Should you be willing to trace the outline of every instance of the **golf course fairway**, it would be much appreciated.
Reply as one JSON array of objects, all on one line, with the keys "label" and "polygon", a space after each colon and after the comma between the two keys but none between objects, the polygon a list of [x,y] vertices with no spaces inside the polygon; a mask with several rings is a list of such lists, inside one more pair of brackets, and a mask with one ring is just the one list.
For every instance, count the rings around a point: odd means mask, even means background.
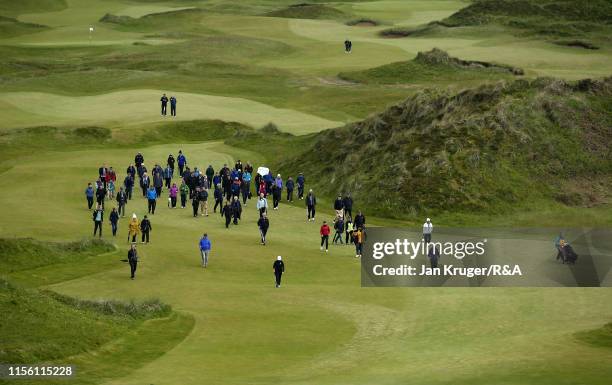
[{"label": "golf course fairway", "polygon": [[[288,0],[173,0],[164,2],[139,0],[0,1],[0,177],[4,183],[0,197],[0,364],[75,366],[73,378],[0,378],[0,384],[210,385],[475,385],[607,385],[612,377],[612,288],[602,287],[361,287],[362,264],[353,245],[332,244],[335,194],[348,195],[344,182],[330,177],[337,168],[354,170],[353,187],[375,179],[389,202],[404,185],[428,182],[433,196],[446,186],[437,181],[456,178],[453,157],[467,157],[475,164],[499,161],[499,172],[519,180],[521,162],[501,157],[502,147],[473,152],[453,134],[487,146],[502,135],[518,137],[527,148],[552,120],[561,136],[577,132],[560,114],[567,105],[587,108],[574,119],[580,122],[603,116],[584,137],[603,163],[581,173],[566,195],[559,197],[548,173],[539,184],[552,187],[535,202],[509,198],[502,209],[454,210],[448,207],[404,207],[392,213],[364,204],[365,196],[354,195],[353,217],[362,209],[369,227],[395,227],[418,233],[429,215],[438,227],[605,228],[612,226],[609,158],[612,98],[602,79],[612,74],[612,43],[606,34],[611,26],[597,19],[553,19],[557,8],[549,8],[551,23],[535,31],[524,14],[508,12],[510,0],[486,0],[497,13],[455,26],[457,12],[474,3],[454,0],[313,1],[300,5]],[[308,221],[305,201],[283,195],[277,211],[268,196],[270,226],[265,246],[261,244],[255,185],[238,224],[226,226],[210,190],[207,216],[192,216],[192,206],[170,208],[165,186],[152,215],[138,182],[112,237],[108,214],[118,202],[107,197],[101,241],[91,235],[94,225],[84,192],[99,176],[99,167],[114,167],[118,191],[137,152],[142,154],[149,173],[181,150],[192,170],[232,168],[238,160],[282,174],[283,183],[302,172],[317,198],[316,221]],[[132,215],[152,221],[150,244],[136,243],[139,259],[135,279],[130,279],[128,223]],[[483,113],[498,96],[505,109],[497,118],[545,109],[546,124],[534,119],[523,127],[502,125]],[[442,50],[469,69],[434,62],[432,72],[414,73],[393,68],[420,68],[416,56]],[[517,250],[517,258],[558,265],[553,240]],[[177,116],[159,114],[162,94],[177,98]],[[199,242],[205,232],[212,243],[208,267],[202,268]],[[275,288],[273,262],[281,255],[285,266],[281,287]],[[469,104],[472,108],[461,124],[448,123],[450,113]],[[323,220],[332,226],[328,253],[320,247]],[[397,158],[390,171],[379,174],[375,163]],[[420,159],[435,171],[409,166],[401,159]],[[431,131],[417,125],[419,117],[433,115]],[[530,97],[536,101],[521,111],[512,103]],[[384,120],[385,113],[406,129],[398,131]],[[533,149],[533,164],[551,162]],[[414,144],[405,133],[417,133],[426,139]],[[588,164],[580,153],[567,164]],[[468,136],[479,128],[485,133],[477,141]],[[603,287],[611,285],[609,272],[600,278]],[[364,152],[379,150],[377,157],[363,158]],[[345,52],[344,40],[352,41],[352,52]],[[571,167],[554,163],[560,174]],[[453,179],[458,197],[464,186]],[[392,82],[387,72],[404,74]],[[177,169],[171,183],[182,184]],[[400,104],[412,96],[414,106]],[[515,1],[533,6],[535,0]]]}]

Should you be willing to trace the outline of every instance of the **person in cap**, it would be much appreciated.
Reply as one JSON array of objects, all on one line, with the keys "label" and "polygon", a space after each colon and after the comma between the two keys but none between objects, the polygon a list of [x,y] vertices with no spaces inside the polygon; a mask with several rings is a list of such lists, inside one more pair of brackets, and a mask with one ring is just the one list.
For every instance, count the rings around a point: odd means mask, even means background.
[{"label": "person in cap", "polygon": [[161,116],[166,116],[167,112],[167,107],[168,99],[165,93],[164,93],[161,98],[160,100],[161,102]]},{"label": "person in cap", "polygon": [[211,243],[206,233],[204,233],[202,238],[201,238],[199,242],[199,246],[201,254],[202,263],[202,267],[205,268],[207,267],[209,255],[211,248]]},{"label": "person in cap", "polygon": [[277,260],[273,263],[273,269],[275,277],[275,286],[276,288],[280,288],[282,275],[284,273],[285,269],[284,263],[281,256],[277,256]]},{"label": "person in cap", "polygon": [[433,224],[431,222],[430,218],[427,218],[425,223],[423,225],[423,240],[426,244],[431,242],[431,237],[433,228]]},{"label": "person in cap", "polygon": [[129,223],[128,228],[128,242],[130,242],[130,238],[132,243],[136,243],[137,237],[140,231],[140,224],[135,213],[133,213],[131,220]]}]

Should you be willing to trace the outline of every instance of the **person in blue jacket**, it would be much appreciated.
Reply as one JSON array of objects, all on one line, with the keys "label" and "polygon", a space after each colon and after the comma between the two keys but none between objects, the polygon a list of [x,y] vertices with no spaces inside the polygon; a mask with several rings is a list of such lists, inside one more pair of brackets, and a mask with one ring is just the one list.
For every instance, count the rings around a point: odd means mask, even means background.
[{"label": "person in blue jacket", "polygon": [[91,183],[88,183],[88,185],[85,191],[85,193],[88,205],[88,209],[91,210],[93,206],[94,200],[94,190]]},{"label": "person in blue jacket", "polygon": [[150,186],[150,187],[147,192],[148,208],[148,213],[150,214],[154,214],[155,212],[156,204],[157,194],[156,190],[154,186]]},{"label": "person in blue jacket", "polygon": [[301,173],[299,173],[296,180],[298,187],[298,199],[303,200],[304,198],[304,193],[305,179],[303,174]]},{"label": "person in blue jacket", "polygon": [[179,172],[181,176],[183,175],[185,166],[187,165],[187,160],[183,153],[182,154],[182,150],[179,150],[177,158],[178,168],[179,166]]},{"label": "person in blue jacket", "polygon": [[209,254],[211,250],[211,242],[207,235],[207,233],[204,233],[202,238],[200,239],[199,244],[200,251],[201,255],[202,265],[203,268],[206,268],[208,263]]}]

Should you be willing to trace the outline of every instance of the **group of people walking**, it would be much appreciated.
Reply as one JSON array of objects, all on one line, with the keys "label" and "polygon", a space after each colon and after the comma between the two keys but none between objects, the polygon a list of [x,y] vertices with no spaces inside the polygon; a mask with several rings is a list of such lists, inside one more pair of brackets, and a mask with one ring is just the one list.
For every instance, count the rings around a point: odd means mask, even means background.
[{"label": "group of people walking", "polygon": [[[259,215],[256,222],[259,230],[261,245],[266,245],[268,231],[270,226],[268,197],[272,198],[271,210],[279,210],[281,201],[293,202],[294,197],[305,202],[307,222],[315,221],[317,201],[312,188],[305,194],[306,179],[302,173],[284,180],[279,173],[275,177],[267,168],[260,168],[256,172],[250,162],[242,163],[239,159],[231,169],[226,163],[217,171],[210,164],[203,171],[196,167],[191,168],[184,153],[179,149],[177,156],[169,154],[164,168],[157,162],[149,171],[145,163],[144,155],[140,152],[135,155],[134,162],[128,165],[122,183],[117,183],[118,175],[114,169],[105,165],[99,167],[97,180],[87,185],[85,192],[88,208],[93,210],[94,236],[102,237],[105,208],[109,200],[115,200],[116,204],[109,214],[112,236],[117,236],[119,220],[126,215],[126,207],[138,194],[133,193],[138,186],[146,203],[146,213],[140,221],[135,211],[128,222],[127,242],[131,243],[129,259],[133,278],[138,258],[135,244],[140,240],[143,244],[149,243],[153,225],[149,217],[155,215],[159,200],[166,189],[168,197],[167,207],[171,209],[184,208],[191,202],[193,217],[209,216],[210,211],[217,213],[224,219],[226,228],[240,224],[245,207],[255,192],[257,197],[255,207]],[[349,193],[339,197],[333,205],[336,211],[334,244],[342,243],[342,234],[345,233],[345,244],[353,243],[357,249],[356,257],[361,255],[366,218],[360,213],[352,220],[353,201]],[[211,243],[206,233],[199,242],[203,267],[207,267]],[[330,228],[325,222],[321,229],[321,247],[328,251]],[[282,263],[275,262],[275,274]],[[214,206],[209,207],[208,200],[214,200]],[[276,284],[280,287],[280,273]],[[165,111],[162,103],[162,113]],[[118,191],[115,187],[120,184]],[[179,181],[175,182],[178,175]]]}]

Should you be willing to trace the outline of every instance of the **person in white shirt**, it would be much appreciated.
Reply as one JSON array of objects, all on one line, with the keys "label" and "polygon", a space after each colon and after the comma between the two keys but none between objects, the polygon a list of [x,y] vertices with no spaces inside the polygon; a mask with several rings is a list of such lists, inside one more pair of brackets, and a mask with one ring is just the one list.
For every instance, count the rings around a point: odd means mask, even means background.
[{"label": "person in white shirt", "polygon": [[431,222],[430,218],[427,218],[425,223],[423,225],[423,239],[425,243],[430,243],[431,241],[431,236],[433,228],[433,224]]}]

